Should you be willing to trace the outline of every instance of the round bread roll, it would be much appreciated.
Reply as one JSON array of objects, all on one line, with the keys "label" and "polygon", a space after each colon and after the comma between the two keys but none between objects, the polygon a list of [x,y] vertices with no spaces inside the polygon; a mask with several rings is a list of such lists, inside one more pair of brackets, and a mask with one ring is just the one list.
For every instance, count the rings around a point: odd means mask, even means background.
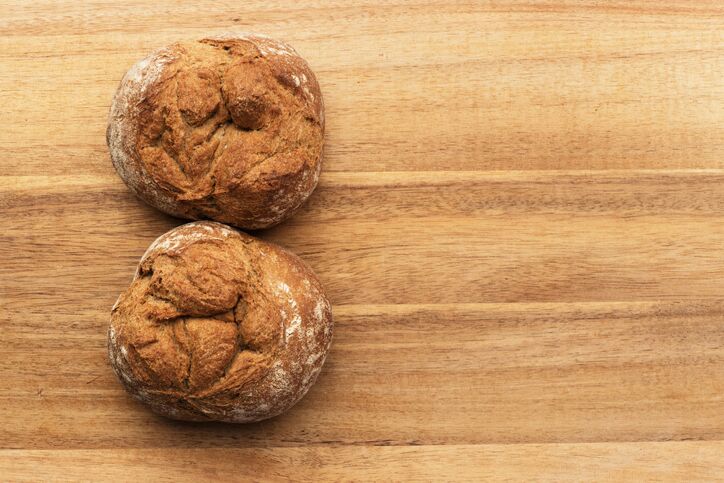
[{"label": "round bread roll", "polygon": [[111,365],[129,393],[161,415],[175,419],[193,421],[253,422],[276,416],[293,406],[312,386],[323,364],[331,342],[333,325],[330,306],[315,275],[299,258],[276,245],[259,240],[215,222],[196,222],[180,226],[159,237],[143,256],[131,285],[120,297],[112,309],[108,345]]},{"label": "round bread roll", "polygon": [[281,222],[300,206],[316,187],[321,167],[324,127],[323,101],[317,80],[306,62],[288,44],[255,34],[204,38],[198,41],[177,43],[156,51],[134,65],[124,76],[112,102],[107,133],[107,141],[114,167],[136,196],[162,211],[177,217],[193,219],[211,219],[248,229],[266,228]]}]

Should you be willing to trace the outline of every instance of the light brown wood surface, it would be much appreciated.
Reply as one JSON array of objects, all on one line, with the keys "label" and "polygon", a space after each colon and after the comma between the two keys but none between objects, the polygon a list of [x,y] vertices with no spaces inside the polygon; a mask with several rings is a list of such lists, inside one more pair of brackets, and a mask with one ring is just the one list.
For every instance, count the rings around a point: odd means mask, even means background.
[{"label": "light brown wood surface", "polygon": [[[718,0],[399,2],[316,1],[170,2],[37,0],[0,3],[0,216],[0,480],[218,480],[222,479],[371,480],[714,480],[724,478],[724,5]],[[319,78],[325,98],[328,128],[324,171],[317,191],[294,219],[258,235],[294,250],[316,270],[333,304],[336,326],[333,348],[318,383],[300,403],[284,416],[254,425],[186,424],[158,419],[126,395],[110,369],[104,344],[110,307],[129,282],[138,260],[152,239],[179,223],[136,200],[112,169],[104,139],[108,106],[121,75],[141,56],[164,43],[232,30],[260,31],[289,41],[306,57]]]}]

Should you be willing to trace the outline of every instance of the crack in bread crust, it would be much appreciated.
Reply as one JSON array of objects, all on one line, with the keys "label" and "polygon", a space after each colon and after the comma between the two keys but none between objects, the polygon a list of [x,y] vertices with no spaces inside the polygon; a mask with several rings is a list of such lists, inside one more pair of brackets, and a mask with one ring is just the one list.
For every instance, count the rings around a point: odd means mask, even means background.
[{"label": "crack in bread crust", "polygon": [[329,304],[315,275],[301,260],[275,245],[261,241],[214,222],[197,222],[181,226],[159,237],[143,256],[132,284],[120,297],[112,313],[109,334],[109,352],[112,364],[127,390],[158,413],[177,419],[240,422],[256,421],[282,413],[303,396],[316,379],[331,342],[332,322]]},{"label": "crack in bread crust", "polygon": [[195,219],[212,219],[248,229],[265,228],[277,224],[298,208],[316,187],[321,166],[324,130],[323,103],[318,83],[307,63],[287,44],[261,36],[250,34],[205,39],[175,44],[154,53],[138,63],[125,75],[112,103],[107,137],[113,163],[120,175],[140,198],[171,215]]}]

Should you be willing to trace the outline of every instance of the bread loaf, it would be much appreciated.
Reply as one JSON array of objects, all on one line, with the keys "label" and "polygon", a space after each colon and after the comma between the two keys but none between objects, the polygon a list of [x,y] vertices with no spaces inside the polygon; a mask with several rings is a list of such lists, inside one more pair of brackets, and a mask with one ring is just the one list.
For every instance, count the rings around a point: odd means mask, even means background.
[{"label": "bread loaf", "polygon": [[108,342],[110,361],[118,377],[130,394],[161,415],[179,420],[202,421],[251,422],[273,417],[290,408],[307,392],[319,373],[330,345],[333,329],[330,306],[315,275],[299,258],[276,245],[259,240],[214,222],[194,222],[171,230],[156,240],[143,256],[131,285],[119,298],[112,310]]},{"label": "bread loaf", "polygon": [[124,76],[112,102],[106,134],[113,165],[131,190],[148,203],[173,216],[192,219],[210,219],[248,229],[266,228],[279,223],[300,206],[314,190],[320,173],[324,128],[324,113],[321,93],[316,78],[305,61],[288,44],[255,34],[244,34],[202,39],[198,41],[177,43],[154,52],[133,66]]}]

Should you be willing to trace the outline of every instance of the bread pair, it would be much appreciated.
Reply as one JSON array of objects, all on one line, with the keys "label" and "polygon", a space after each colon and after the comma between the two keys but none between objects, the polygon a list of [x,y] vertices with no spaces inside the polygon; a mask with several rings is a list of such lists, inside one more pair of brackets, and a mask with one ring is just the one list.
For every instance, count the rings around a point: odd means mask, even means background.
[{"label": "bread pair", "polygon": [[254,238],[222,224],[227,223],[247,230],[271,227],[291,215],[315,189],[321,168],[324,127],[323,103],[319,86],[309,66],[289,45],[260,35],[231,35],[175,44],[157,51],[133,66],[122,80],[111,106],[107,139],[114,166],[129,188],[140,198],[164,212],[177,217],[221,222],[201,221],[180,226],[157,239],[142,258],[133,281],[112,308],[108,347],[112,366],[129,393],[158,413],[176,420],[250,422],[276,416],[296,403],[314,382],[326,357],[332,337],[331,307],[315,274],[297,257],[278,246]]}]

